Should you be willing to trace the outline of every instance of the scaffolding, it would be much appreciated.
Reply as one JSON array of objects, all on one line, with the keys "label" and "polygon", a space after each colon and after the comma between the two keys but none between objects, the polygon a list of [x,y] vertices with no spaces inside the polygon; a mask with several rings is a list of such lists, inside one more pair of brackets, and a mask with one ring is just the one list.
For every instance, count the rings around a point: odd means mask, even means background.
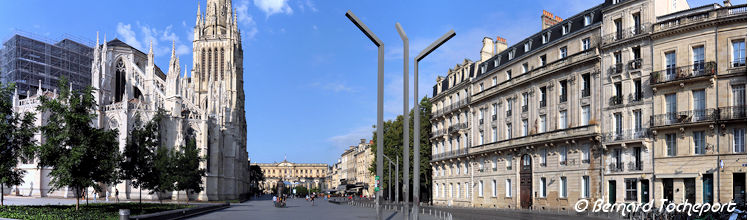
[{"label": "scaffolding", "polygon": [[0,80],[4,83],[15,82],[19,95],[23,98],[36,95],[41,80],[42,91],[58,89],[58,83],[63,75],[70,81],[74,90],[80,90],[90,85],[91,79],[91,67],[93,55],[93,48],[85,44],[66,38],[54,43],[44,40],[33,39],[16,33],[10,39],[3,43],[3,47],[0,51]]}]

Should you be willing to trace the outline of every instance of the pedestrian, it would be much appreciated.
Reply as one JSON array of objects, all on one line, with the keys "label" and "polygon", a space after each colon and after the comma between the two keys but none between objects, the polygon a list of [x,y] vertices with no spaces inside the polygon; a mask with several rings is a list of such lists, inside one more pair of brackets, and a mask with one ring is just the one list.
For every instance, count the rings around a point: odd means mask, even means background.
[{"label": "pedestrian", "polygon": [[117,188],[115,188],[115,194],[116,202],[119,203],[119,192]]},{"label": "pedestrian", "polygon": [[105,195],[107,196],[105,198],[106,202],[109,202],[110,192],[111,191],[107,190]]},{"label": "pedestrian", "polygon": [[273,199],[274,206],[276,206],[278,198],[276,195],[274,195],[272,201]]},{"label": "pedestrian", "polygon": [[98,195],[98,191],[95,189],[93,189],[94,201],[95,203],[97,201]]},{"label": "pedestrian", "polygon": [[311,197],[310,195],[310,201],[311,199],[312,206],[314,206],[314,202],[315,196],[313,193]]}]

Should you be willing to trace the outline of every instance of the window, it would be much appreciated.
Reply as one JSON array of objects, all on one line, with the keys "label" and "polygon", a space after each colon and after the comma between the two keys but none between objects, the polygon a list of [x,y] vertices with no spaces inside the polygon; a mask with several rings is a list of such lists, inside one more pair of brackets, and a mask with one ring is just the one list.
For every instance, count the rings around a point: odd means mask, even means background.
[{"label": "window", "polygon": [[584,18],[584,26],[587,26],[591,24],[592,22],[592,16],[590,13],[589,15],[585,15]]},{"label": "window", "polygon": [[545,148],[541,150],[540,155],[541,153],[540,158],[541,156],[540,166],[541,166],[545,167],[547,164],[547,148],[546,150]]},{"label": "window", "polygon": [[449,197],[452,198],[453,196],[453,185],[451,182],[449,185]]},{"label": "window", "polygon": [[528,121],[527,119],[523,119],[522,122],[522,134],[523,136],[527,136],[528,134]]},{"label": "window", "polygon": [[582,184],[581,197],[585,198],[589,198],[590,196],[590,180],[589,176],[583,176],[582,179]]},{"label": "window", "polygon": [[562,198],[566,198],[568,196],[567,189],[567,178],[563,176],[561,177],[560,178],[560,197]]},{"label": "window", "polygon": [[582,163],[590,163],[590,147],[588,145],[584,145],[580,148],[582,148],[582,159],[581,157]]},{"label": "window", "polygon": [[495,86],[497,83],[497,77],[496,76],[492,78],[492,86]]},{"label": "window", "polygon": [[561,111],[560,110],[559,117],[558,129],[566,129],[567,127],[567,111],[565,110]]},{"label": "window", "polygon": [[560,155],[560,165],[566,165],[567,163],[567,146],[562,146],[559,151]]},{"label": "window", "polygon": [[744,128],[734,128],[733,136],[734,140],[733,147],[735,153],[742,153],[746,152],[745,143],[746,133],[746,129]]},{"label": "window", "polygon": [[497,129],[496,127],[492,127],[492,142],[496,142],[497,140]]},{"label": "window", "polygon": [[733,102],[733,106],[738,106],[738,107],[743,109],[746,105],[745,85],[733,85],[732,88]]},{"label": "window", "polygon": [[460,185],[461,185],[460,183],[456,183],[456,198],[460,198]]},{"label": "window", "polygon": [[492,197],[497,197],[497,185],[496,180],[492,180]]},{"label": "window", "polygon": [[522,93],[522,110],[523,112],[527,112],[528,110],[529,94],[527,92],[523,92],[525,93]]},{"label": "window", "polygon": [[560,94],[560,102],[566,102],[567,100],[567,80],[563,80],[559,82]]},{"label": "window", "polygon": [[493,62],[494,66],[495,67],[499,66],[499,59],[495,59]]},{"label": "window", "polygon": [[540,193],[540,197],[545,198],[547,196],[546,189],[546,179],[545,177],[541,177],[540,180],[540,185],[539,183],[540,190],[539,188]]},{"label": "window", "polygon": [[546,115],[541,115],[539,118],[539,131],[537,132],[541,133],[546,132]]},{"label": "window", "polygon": [[507,116],[511,116],[512,114],[513,102],[512,98],[508,98],[507,101],[507,110],[506,114]]},{"label": "window", "polygon": [[634,170],[642,170],[642,154],[641,147],[635,147],[633,148],[635,164]]},{"label": "window", "polygon": [[531,47],[531,42],[529,41],[527,42],[525,42],[524,45],[524,52],[526,52],[530,51]]},{"label": "window", "polygon": [[693,105],[694,115],[693,120],[697,121],[701,121],[705,119],[707,115],[705,109],[706,105],[705,100],[705,90],[694,90],[693,92],[692,90],[693,100]]},{"label": "window", "polygon": [[508,60],[512,60],[514,57],[515,53],[515,49],[513,48],[508,54]]},{"label": "window", "polygon": [[479,92],[483,91],[484,90],[484,86],[483,83],[480,83],[479,86]]},{"label": "window", "polygon": [[506,160],[506,164],[507,170],[512,170],[512,155],[509,155]]},{"label": "window", "polygon": [[507,70],[506,73],[506,79],[508,80],[512,79],[512,70]]},{"label": "window", "polygon": [[615,38],[617,40],[622,39],[623,35],[622,27],[622,23],[621,19],[616,19],[615,21],[614,19],[615,33],[616,33]]},{"label": "window", "polygon": [[512,125],[513,124],[509,123],[507,125],[507,139],[511,139],[512,137]]},{"label": "window", "polygon": [[[622,63],[622,55],[621,51],[617,51],[613,53],[614,61],[614,63],[618,65]],[[617,72],[619,72],[618,70]]]},{"label": "window", "polygon": [[694,154],[705,154],[705,131],[695,131],[693,132],[694,150]]},{"label": "window", "polygon": [[692,52],[693,68],[694,72],[699,75],[704,74],[705,62],[704,46],[696,46],[692,48]]},{"label": "window", "polygon": [[584,51],[590,49],[590,38],[584,38],[582,41],[582,50]]},{"label": "window", "polygon": [[666,144],[667,156],[676,156],[677,152],[676,147],[676,134],[666,134]]},{"label": "window", "polygon": [[666,113],[671,115],[675,114],[677,109],[676,102],[676,94],[672,93],[673,94],[667,94],[665,95],[666,105]]},{"label": "window", "polygon": [[590,74],[588,73],[581,75],[582,81],[583,81],[582,86],[583,87],[581,93],[582,93],[582,97],[586,97],[590,96],[591,89],[590,88]]},{"label": "window", "polygon": [[468,170],[469,166],[468,161],[465,161],[463,166],[464,170],[464,174],[468,174]]},{"label": "window", "polygon": [[588,125],[590,120],[590,106],[588,105],[586,105],[581,107],[581,122],[580,124],[584,126],[584,125]]},{"label": "window", "polygon": [[733,56],[732,67],[746,66],[746,44],[743,38],[740,40],[736,40],[732,41],[732,48]]},{"label": "window", "polygon": [[470,189],[469,191],[469,186],[468,182],[465,182],[464,185],[466,189],[465,192],[465,198],[469,198],[469,193]]},{"label": "window", "polygon": [[640,25],[641,25],[640,13],[639,12],[637,13],[632,14],[632,17],[635,30],[634,29],[634,34],[639,34],[642,32],[641,29]]},{"label": "window", "polygon": [[614,118],[614,126],[613,128],[616,135],[619,136],[623,134],[622,118],[622,114],[619,112],[613,114]]},{"label": "window", "polygon": [[666,80],[670,80],[675,79],[676,69],[676,56],[675,51],[665,52],[666,75]]},{"label": "window", "polygon": [[546,105],[546,87],[544,86],[539,88],[540,96],[540,104],[539,102],[540,107],[545,107]]},{"label": "window", "polygon": [[528,63],[523,63],[522,66],[522,73],[524,73],[528,72],[529,68]]},{"label": "window", "polygon": [[632,200],[636,201],[637,199],[637,183],[636,179],[631,179],[627,178],[629,179],[625,179],[625,185],[626,189],[625,193],[625,200],[634,201]]},{"label": "window", "polygon": [[482,146],[484,143],[484,132],[482,131],[480,131],[479,140],[479,142]]},{"label": "window", "polygon": [[551,33],[549,32],[545,32],[547,33],[542,34],[542,44],[548,43],[550,39],[550,35]]},{"label": "window", "polygon": [[486,63],[485,65],[481,65],[481,73],[485,73],[487,68],[487,67]]},{"label": "window", "polygon": [[643,94],[642,93],[642,84],[640,79],[633,79],[634,89],[633,101],[641,101],[642,99]]},{"label": "window", "polygon": [[479,197],[483,197],[484,186],[483,185],[483,180],[480,180],[479,183],[479,187],[478,194],[479,192]]},{"label": "window", "polygon": [[511,179],[506,179],[505,184],[505,196],[508,197],[512,197],[512,188]]},{"label": "window", "polygon": [[644,131],[643,130],[642,123],[642,111],[640,110],[635,110],[633,111],[634,121],[634,128],[636,132]]},{"label": "window", "polygon": [[563,25],[562,28],[562,35],[565,35],[569,33],[570,32],[571,24],[569,23],[567,23]]},{"label": "window", "polygon": [[567,48],[565,45],[563,48],[562,46],[559,50],[559,54],[561,55],[559,55],[560,59],[566,58],[567,56]]},{"label": "window", "polygon": [[546,65],[546,55],[544,54],[545,55],[541,55],[539,58],[539,63],[540,65],[538,66],[542,66]]},{"label": "window", "polygon": [[496,120],[496,117],[498,109],[498,105],[499,104],[496,103],[492,104],[492,120]]}]

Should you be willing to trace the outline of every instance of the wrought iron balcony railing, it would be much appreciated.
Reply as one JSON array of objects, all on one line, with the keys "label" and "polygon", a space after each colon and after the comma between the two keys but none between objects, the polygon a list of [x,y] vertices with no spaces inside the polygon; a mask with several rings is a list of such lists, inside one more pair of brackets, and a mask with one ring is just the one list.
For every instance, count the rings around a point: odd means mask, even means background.
[{"label": "wrought iron balcony railing", "polygon": [[636,70],[641,68],[642,66],[642,59],[640,58],[636,58],[638,59],[631,60],[628,64],[628,66],[629,70]]},{"label": "wrought iron balcony railing", "polygon": [[695,110],[668,113],[655,115],[651,117],[651,124],[653,127],[674,125],[677,124],[684,124],[697,122],[712,121],[718,119],[718,111],[712,108],[707,109]]},{"label": "wrought iron balcony railing", "polygon": [[619,105],[623,103],[623,97],[620,95],[614,95],[616,96],[612,96],[609,101],[609,105],[613,106],[615,105]]},{"label": "wrought iron balcony railing", "polygon": [[624,169],[623,163],[619,162],[614,162],[616,163],[610,163],[609,166],[609,171],[612,172],[622,172]]},{"label": "wrought iron balcony railing", "polygon": [[528,106],[527,105],[523,105],[522,108],[522,112],[527,112],[528,110]]},{"label": "wrought iron balcony railing", "polygon": [[506,111],[506,116],[508,116],[508,117],[512,115],[512,110],[511,109]]},{"label": "wrought iron balcony railing", "polygon": [[619,131],[609,132],[604,134],[603,137],[603,142],[605,143],[621,141],[633,140],[645,138],[647,137],[647,131],[648,130],[640,128],[642,129],[634,129]]},{"label": "wrought iron balcony railing", "polygon": [[620,74],[623,70],[623,63],[617,63],[613,65],[612,65],[609,70],[609,74]]},{"label": "wrought iron balcony railing", "polygon": [[716,74],[717,68],[717,64],[713,61],[708,62],[701,62],[686,66],[666,68],[666,69],[653,72],[650,77],[651,84],[655,85],[673,81],[683,80],[705,76],[710,76]]},{"label": "wrought iron balcony railing", "polygon": [[643,169],[643,165],[642,161],[637,161],[635,162],[629,162],[628,165],[628,170],[633,171],[641,171]]},{"label": "wrought iron balcony railing", "polygon": [[546,107],[546,100],[541,100],[539,104],[541,108],[542,107]]},{"label": "wrought iron balcony railing", "polygon": [[746,105],[740,105],[742,106],[737,106],[721,107],[718,109],[719,115],[719,120],[729,120],[742,119],[746,119],[747,114],[746,113]]},{"label": "wrought iron balcony railing", "polygon": [[450,151],[435,154],[431,155],[433,156],[432,160],[437,160],[441,159],[454,157],[466,155],[468,154],[468,148],[460,148],[462,149],[458,149]]},{"label": "wrought iron balcony railing", "polygon": [[645,34],[651,31],[651,23],[642,23],[644,24],[637,25],[607,34],[602,37],[602,41],[603,45],[611,44],[616,42]]},{"label": "wrought iron balcony railing", "polygon": [[566,94],[562,94],[561,96],[560,94],[560,102],[566,102],[567,100],[567,96]]}]

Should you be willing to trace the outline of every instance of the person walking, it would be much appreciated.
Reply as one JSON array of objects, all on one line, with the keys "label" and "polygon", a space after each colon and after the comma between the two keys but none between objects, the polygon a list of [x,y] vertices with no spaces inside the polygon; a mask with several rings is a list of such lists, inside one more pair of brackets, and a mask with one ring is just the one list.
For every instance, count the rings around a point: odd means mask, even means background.
[{"label": "person walking", "polygon": [[119,192],[117,188],[115,188],[115,194],[116,202],[119,203]]}]

